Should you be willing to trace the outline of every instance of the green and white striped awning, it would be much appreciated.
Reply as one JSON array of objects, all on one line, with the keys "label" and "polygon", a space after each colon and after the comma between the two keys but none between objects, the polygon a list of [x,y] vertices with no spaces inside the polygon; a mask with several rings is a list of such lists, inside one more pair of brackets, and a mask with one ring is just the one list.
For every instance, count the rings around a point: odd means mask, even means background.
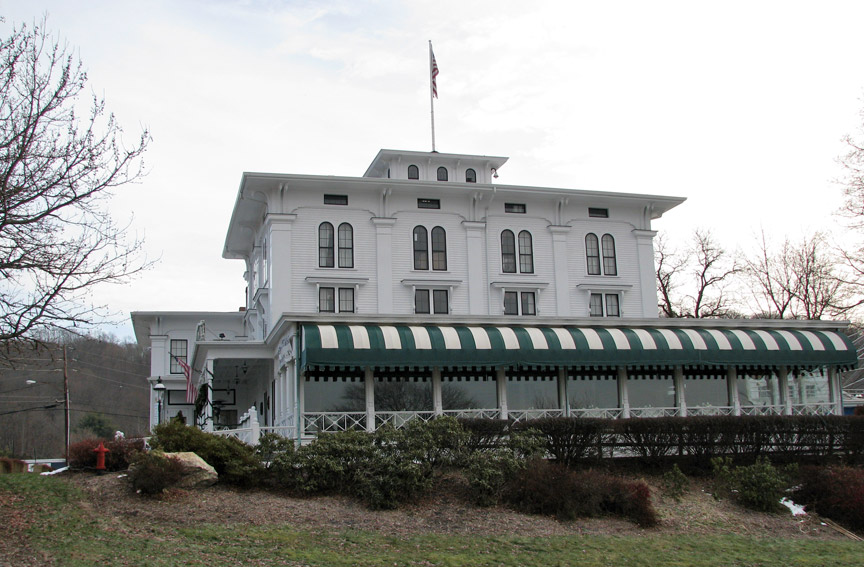
[{"label": "green and white striped awning", "polygon": [[712,365],[809,367],[826,365],[855,366],[857,361],[856,349],[845,334],[830,330],[697,328],[472,326],[347,325],[343,324],[319,325],[307,324],[302,326],[301,366],[365,367],[566,366],[705,366]]}]

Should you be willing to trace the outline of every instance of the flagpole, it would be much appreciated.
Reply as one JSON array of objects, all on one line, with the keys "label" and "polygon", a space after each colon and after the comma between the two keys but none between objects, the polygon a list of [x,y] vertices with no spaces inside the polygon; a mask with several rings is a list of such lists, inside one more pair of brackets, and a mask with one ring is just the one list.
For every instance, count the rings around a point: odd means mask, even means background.
[{"label": "flagpole", "polygon": [[435,85],[437,66],[432,49],[431,39],[429,41],[429,54],[430,76],[430,104],[431,126],[432,147],[432,151],[436,152],[435,135],[434,109]]}]

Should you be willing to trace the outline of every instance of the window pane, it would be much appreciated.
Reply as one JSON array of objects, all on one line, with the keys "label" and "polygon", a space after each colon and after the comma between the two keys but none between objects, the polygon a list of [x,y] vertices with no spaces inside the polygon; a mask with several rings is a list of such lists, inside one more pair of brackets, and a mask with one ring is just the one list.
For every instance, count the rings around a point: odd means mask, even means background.
[{"label": "window pane", "polygon": [[591,294],[590,297],[589,308],[590,316],[595,317],[603,317],[603,298],[602,294]]},{"label": "window pane", "polygon": [[521,299],[522,315],[536,315],[535,296],[535,292],[521,292]]},{"label": "window pane", "polygon": [[476,183],[476,173],[474,169],[467,169],[466,172],[466,182],[471,183]]},{"label": "window pane", "polygon": [[446,168],[442,166],[438,168],[437,173],[437,180],[440,181],[448,181],[448,173]]},{"label": "window pane", "polygon": [[597,235],[589,233],[586,237],[586,247],[587,267],[589,275],[600,275],[600,268],[599,245]]},{"label": "window pane", "polygon": [[331,287],[321,287],[319,290],[319,312],[335,312],[335,289]]},{"label": "window pane", "polygon": [[323,197],[324,204],[337,205],[348,205],[348,195],[331,195],[325,194]]},{"label": "window pane", "polygon": [[518,315],[518,296],[517,292],[512,292],[508,291],[504,293],[504,315]]},{"label": "window pane", "polygon": [[616,317],[620,316],[619,305],[619,299],[618,295],[613,294],[609,294],[605,296],[606,304],[606,317]]},{"label": "window pane", "polygon": [[534,273],[532,238],[530,233],[526,231],[521,231],[519,234],[519,247],[520,269],[520,273]]},{"label": "window pane", "polygon": [[415,291],[415,313],[420,314],[429,314],[430,312],[429,290],[419,289]]},{"label": "window pane", "polygon": [[418,208],[425,209],[440,209],[440,199],[418,198],[417,200],[418,204]]},{"label": "window pane", "polygon": [[447,260],[446,237],[445,230],[441,227],[436,227],[432,229],[432,270],[447,270]]},{"label": "window pane", "polygon": [[419,179],[419,168],[415,165],[409,165],[408,170],[408,179]]},{"label": "window pane", "polygon": [[334,230],[332,224],[326,222],[319,225],[319,267],[334,267]]},{"label": "window pane", "polygon": [[518,378],[508,376],[507,383],[507,401],[509,409],[518,410],[543,409],[553,409],[558,408],[558,396],[557,379],[546,376],[522,376]]},{"label": "window pane", "polygon": [[433,290],[433,294],[434,314],[445,314],[449,313],[448,298],[448,290]]},{"label": "window pane", "polygon": [[607,234],[602,237],[603,261],[603,266],[604,274],[612,276],[617,275],[616,257],[614,239],[611,235]]},{"label": "window pane", "polygon": [[339,226],[339,268],[353,268],[353,230],[350,224],[344,223]]},{"label": "window pane", "polygon": [[428,251],[427,232],[425,228],[426,227],[418,226],[414,228],[413,235],[414,267],[415,270],[428,270]]},{"label": "window pane", "polygon": [[629,379],[627,383],[628,395],[631,408],[675,408],[675,402],[674,385],[672,377],[667,376],[656,376],[652,379]]},{"label": "window pane", "polygon": [[354,288],[339,288],[339,312],[354,312]]},{"label": "window pane", "polygon": [[511,231],[506,230],[501,233],[502,266],[502,271],[505,273],[516,273],[515,235]]},{"label": "window pane", "polygon": [[577,410],[581,409],[598,408],[609,409],[618,407],[618,393],[617,380],[592,377],[568,376],[567,392],[571,409]]},{"label": "window pane", "polygon": [[170,345],[170,373],[175,374],[180,374],[184,372],[178,360],[187,361],[188,344],[186,340],[178,340],[172,339]]},{"label": "window pane", "polygon": [[404,379],[376,378],[374,386],[374,406],[376,411],[387,412],[433,411],[433,396],[431,379],[416,379],[412,376],[406,375]]}]

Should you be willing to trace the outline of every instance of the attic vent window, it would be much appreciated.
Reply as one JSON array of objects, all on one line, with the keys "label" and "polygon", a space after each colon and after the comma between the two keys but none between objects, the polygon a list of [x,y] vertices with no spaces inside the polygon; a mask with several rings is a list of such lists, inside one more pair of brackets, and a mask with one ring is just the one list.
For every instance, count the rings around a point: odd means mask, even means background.
[{"label": "attic vent window", "polygon": [[524,214],[526,213],[526,205],[519,203],[505,203],[504,207],[505,213],[509,213]]},{"label": "attic vent window", "polygon": [[589,217],[594,218],[609,218],[609,210],[606,208],[589,208],[588,213]]},{"label": "attic vent window", "polygon": [[331,195],[325,194],[323,198],[324,204],[331,205],[348,205],[348,195]]},{"label": "attic vent window", "polygon": [[417,198],[417,204],[418,208],[423,209],[440,209],[440,199]]},{"label": "attic vent window", "polygon": [[474,169],[468,168],[465,173],[466,177],[466,182],[469,183],[476,183],[477,181],[476,172]]}]

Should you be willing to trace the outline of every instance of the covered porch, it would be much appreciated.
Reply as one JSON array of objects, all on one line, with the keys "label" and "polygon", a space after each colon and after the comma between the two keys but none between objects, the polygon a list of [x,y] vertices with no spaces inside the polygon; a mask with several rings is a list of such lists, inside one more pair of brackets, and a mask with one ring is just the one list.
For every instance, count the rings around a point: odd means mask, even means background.
[{"label": "covered porch", "polygon": [[730,328],[693,326],[659,327],[552,327],[353,325],[305,325],[300,327],[302,349],[298,364],[297,391],[300,437],[311,437],[321,432],[357,429],[371,431],[386,423],[399,426],[413,419],[428,420],[440,415],[519,420],[558,416],[615,418],[704,415],[839,414],[842,409],[838,370],[856,365],[856,351],[843,332],[828,328]]}]

